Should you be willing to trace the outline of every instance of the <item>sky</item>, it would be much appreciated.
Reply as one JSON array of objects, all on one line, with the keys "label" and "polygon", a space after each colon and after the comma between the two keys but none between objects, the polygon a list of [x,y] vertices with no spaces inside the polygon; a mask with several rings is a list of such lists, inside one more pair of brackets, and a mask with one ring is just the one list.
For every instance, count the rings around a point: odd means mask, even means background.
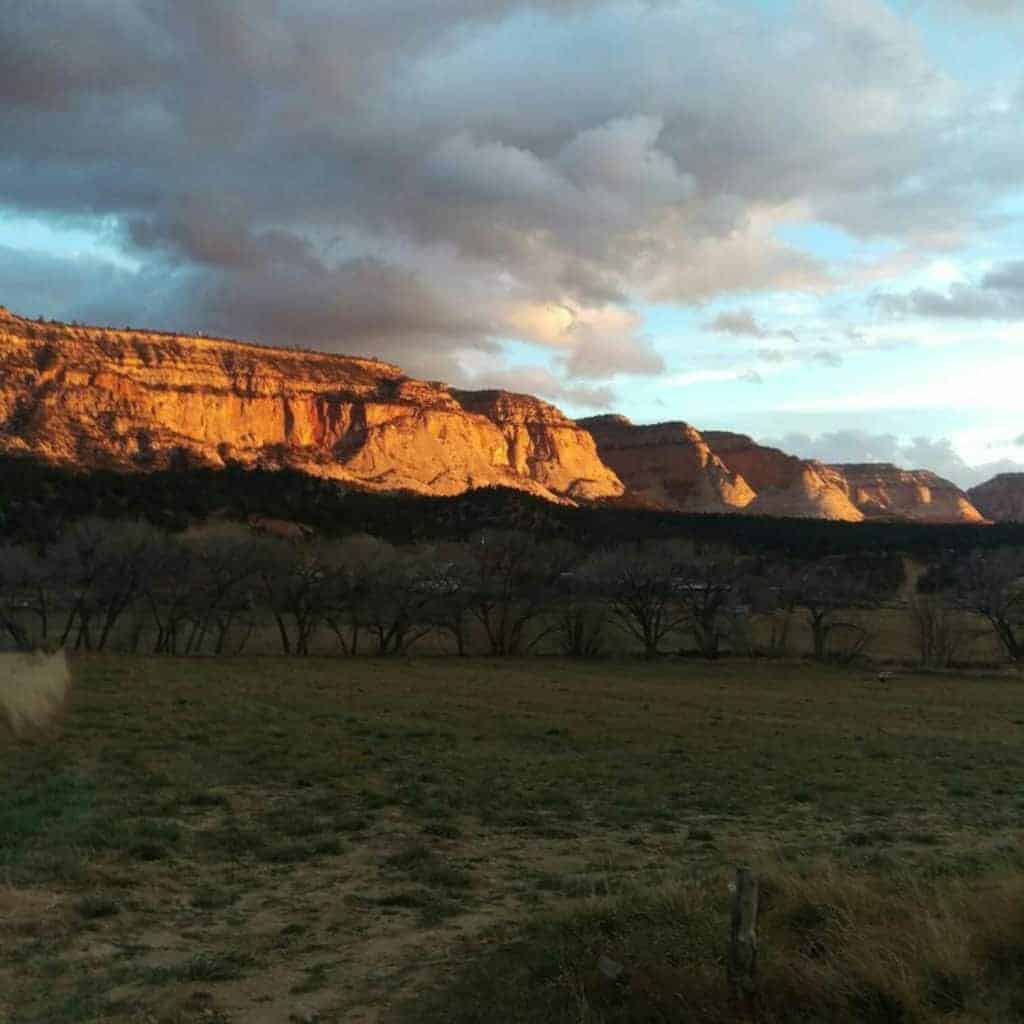
[{"label": "sky", "polygon": [[214,334],[384,358],[428,379],[537,393],[576,417],[615,410],[638,422],[685,420],[702,429],[732,429],[825,461],[887,461],[934,470],[966,486],[1024,464],[1024,5],[1015,0],[99,0],[4,0],[0,41],[0,303],[23,315]]}]

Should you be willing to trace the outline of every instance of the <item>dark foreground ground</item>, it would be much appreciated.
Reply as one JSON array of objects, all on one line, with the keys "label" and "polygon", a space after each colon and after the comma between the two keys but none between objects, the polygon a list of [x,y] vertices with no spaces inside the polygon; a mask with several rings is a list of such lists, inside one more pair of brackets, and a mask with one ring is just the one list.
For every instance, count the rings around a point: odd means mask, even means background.
[{"label": "dark foreground ground", "polygon": [[[751,862],[763,880],[761,992],[755,1013],[761,1021],[1011,1021],[1024,1019],[1024,687],[1017,678],[898,675],[885,685],[857,669],[832,670],[795,663],[669,663],[470,660],[187,660],[112,658],[78,660],[74,701],[59,739],[0,746],[0,1021],[475,1022],[726,1021],[748,1019],[726,999],[722,966],[732,864]],[[603,954],[627,966],[626,981],[608,984],[594,968]]]}]

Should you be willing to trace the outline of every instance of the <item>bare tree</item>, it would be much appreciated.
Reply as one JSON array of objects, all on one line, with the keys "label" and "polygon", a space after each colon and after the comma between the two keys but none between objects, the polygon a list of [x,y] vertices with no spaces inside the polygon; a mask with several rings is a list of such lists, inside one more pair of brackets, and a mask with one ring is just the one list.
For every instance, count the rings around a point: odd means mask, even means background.
[{"label": "bare tree", "polygon": [[69,529],[51,551],[47,559],[54,577],[62,581],[67,613],[61,639],[62,646],[73,642],[74,649],[99,650],[105,649],[121,616],[142,597],[146,580],[151,568],[153,550],[159,539],[157,531],[147,525],[132,523],[113,523],[98,519],[82,520]]},{"label": "bare tree", "polygon": [[584,561],[578,561],[575,567],[563,572],[555,583],[551,614],[561,653],[571,657],[596,657],[602,652],[607,638],[608,611],[602,591],[602,582],[598,568],[599,560],[592,557]]},{"label": "bare tree", "polygon": [[663,544],[625,545],[606,552],[595,558],[591,568],[604,594],[611,620],[642,646],[645,658],[658,658],[666,639],[689,621],[689,611],[680,604],[678,586],[680,555],[679,546]]},{"label": "bare tree", "polygon": [[806,565],[780,565],[776,567],[780,605],[802,611],[811,633],[814,659],[821,661],[851,661],[863,652],[872,638],[870,630],[858,614],[858,610],[875,607],[881,595],[870,575],[842,558],[831,557]]},{"label": "bare tree", "polygon": [[30,597],[41,575],[39,561],[29,549],[16,546],[0,548],[0,628],[8,634],[13,645],[20,650],[31,650],[34,645],[32,636],[24,620],[24,613],[29,608]]},{"label": "bare tree", "polygon": [[557,542],[537,543],[531,535],[522,531],[483,531],[471,539],[466,549],[473,566],[472,595],[468,605],[469,616],[482,626],[491,655],[514,655],[533,648],[553,630],[551,625],[536,627],[549,606],[555,586],[562,573],[571,567],[577,556],[571,545]]},{"label": "bare tree", "polygon": [[746,614],[734,619],[731,639],[734,647],[742,649],[751,656],[780,657],[789,654],[793,622],[798,612],[780,592],[778,575],[771,563],[761,559],[754,559],[749,572],[742,581],[743,597]]},{"label": "bare tree", "polygon": [[373,581],[374,565],[381,541],[369,535],[353,535],[340,542],[325,546],[324,553],[329,572],[324,601],[324,620],[335,636],[342,653],[352,656],[358,655],[366,627],[366,599]]},{"label": "bare tree", "polygon": [[457,654],[461,657],[467,656],[470,639],[470,609],[475,600],[476,563],[467,550],[467,544],[439,544],[431,550],[423,568],[422,585],[429,594],[424,614],[435,630],[442,638],[449,637],[454,641]]},{"label": "bare tree", "polygon": [[150,570],[144,583],[145,597],[155,631],[152,648],[153,654],[179,654],[179,643],[184,639],[190,623],[194,623],[195,563],[191,551],[175,537],[165,536],[157,542]]},{"label": "bare tree", "polygon": [[253,563],[262,596],[275,621],[284,655],[307,656],[313,636],[324,620],[330,577],[330,571],[321,545],[290,542],[266,538],[255,542],[253,548]]},{"label": "bare tree", "polygon": [[708,659],[716,659],[720,654],[723,640],[733,631],[737,618],[746,613],[746,600],[742,587],[748,571],[745,564],[729,554],[720,552],[713,554],[706,554],[681,562],[675,567],[674,586],[675,597],[701,654]]},{"label": "bare tree", "polygon": [[962,614],[950,605],[941,594],[913,594],[908,601],[907,609],[915,644],[920,662],[922,666],[945,668],[953,662],[971,635],[963,620]]},{"label": "bare tree", "polygon": [[[189,638],[187,651],[198,653],[203,650],[208,638],[212,639],[213,653],[224,654],[229,634],[240,618],[253,610],[253,600],[251,589],[256,573],[252,558],[253,540],[250,532],[233,525],[226,525],[209,528],[187,542],[196,570],[196,585],[193,589],[194,605],[194,628]],[[252,615],[248,614],[244,632],[233,653],[241,653],[254,629],[255,621]]]},{"label": "bare tree", "polygon": [[597,657],[603,652],[606,639],[605,631],[608,617],[607,609],[598,602],[578,599],[574,599],[560,604],[555,614],[556,629],[559,638],[561,653],[570,657]]},{"label": "bare tree", "polygon": [[359,617],[374,642],[375,653],[381,656],[406,653],[411,645],[432,630],[427,609],[434,595],[429,583],[430,554],[412,549],[397,549],[384,542],[379,542],[373,560],[373,572],[369,574],[362,590]]},{"label": "bare tree", "polygon": [[961,608],[979,615],[986,619],[1008,657],[1016,663],[1024,662],[1024,551],[1017,549],[1001,549],[992,551],[975,551],[954,568],[956,601]]}]

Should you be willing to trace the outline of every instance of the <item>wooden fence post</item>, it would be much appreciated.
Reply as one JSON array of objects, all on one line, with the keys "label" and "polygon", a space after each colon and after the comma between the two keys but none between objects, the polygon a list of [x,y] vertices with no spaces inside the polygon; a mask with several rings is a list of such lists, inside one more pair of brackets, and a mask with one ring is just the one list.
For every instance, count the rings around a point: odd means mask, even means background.
[{"label": "wooden fence post", "polygon": [[741,866],[736,869],[735,889],[732,903],[730,932],[726,964],[728,985],[733,999],[742,1000],[749,1012],[753,1013],[756,988],[757,945],[758,883],[749,867]]}]

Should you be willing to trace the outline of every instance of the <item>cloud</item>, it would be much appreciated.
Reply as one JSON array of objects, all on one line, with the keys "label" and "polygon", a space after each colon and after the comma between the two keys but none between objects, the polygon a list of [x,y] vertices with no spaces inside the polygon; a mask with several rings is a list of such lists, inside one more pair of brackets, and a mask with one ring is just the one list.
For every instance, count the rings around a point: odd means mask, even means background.
[{"label": "cloud", "polygon": [[1014,261],[1001,264],[988,272],[976,283],[955,282],[945,291],[918,289],[906,294],[882,294],[875,296],[874,301],[883,312],[898,316],[914,316],[957,319],[1012,320],[1024,319],[1024,261]]},{"label": "cloud", "polygon": [[[119,222],[124,251],[143,266],[137,275],[60,260],[61,289],[50,288],[50,304],[81,320],[91,315],[383,355],[414,371],[453,378],[511,337],[554,355],[557,373],[587,389],[620,375],[659,373],[666,356],[643,330],[637,310],[651,301],[690,304],[773,289],[822,293],[838,284],[823,260],[781,242],[777,228],[792,221],[823,220],[856,237],[896,237],[908,253],[971,231],[993,198],[1021,184],[1019,109],[982,109],[935,66],[914,27],[884,3],[798,0],[788,18],[765,6],[698,0],[312,0],[298,5],[262,0],[8,0],[0,25],[0,134],[0,196],[22,215]],[[40,301],[45,289],[0,253],[5,298],[14,308]],[[997,277],[978,284],[983,309],[1016,310],[1013,286]],[[713,329],[744,336],[738,320],[720,314]],[[783,338],[750,315],[748,336]],[[892,297],[911,308],[929,297]]]},{"label": "cloud", "polygon": [[886,433],[875,434],[859,430],[841,430],[813,436],[805,433],[791,432],[765,443],[800,456],[832,464],[857,463],[890,463],[908,469],[927,469],[965,489],[986,481],[1001,472],[1021,472],[1024,465],[1007,460],[971,466],[958,454],[949,438],[932,438],[920,436],[904,441],[895,435]]},{"label": "cloud", "polygon": [[729,312],[720,313],[716,318],[705,325],[706,330],[738,336],[747,336],[757,338],[767,338],[771,333],[758,322],[751,311],[743,309]]},{"label": "cloud", "polygon": [[[769,339],[778,339],[782,344],[761,346],[754,350],[754,355],[763,362],[779,364],[800,358],[801,354],[798,349],[801,340],[792,329],[770,329],[757,319],[749,309],[739,309],[720,313],[712,320],[704,324],[704,330],[740,338],[750,338],[762,341]],[[807,357],[831,365],[838,365],[834,360],[841,362],[841,357],[828,352],[818,352]]]},{"label": "cloud", "polygon": [[587,410],[607,410],[612,408],[616,400],[615,392],[609,387],[591,387],[572,385],[559,378],[546,367],[538,366],[518,366],[495,370],[493,367],[464,381],[467,387],[494,388],[539,396],[553,402],[566,404]]},{"label": "cloud", "polygon": [[1020,295],[1024,300],[1024,261],[1013,261],[1001,265],[987,273],[982,280],[982,288],[992,290],[1009,295]]},{"label": "cloud", "polygon": [[573,349],[563,362],[568,375],[575,378],[604,379],[621,374],[654,375],[662,372],[665,368],[664,358],[654,349],[650,339],[637,332],[638,325],[617,327],[614,317],[610,325],[600,320],[578,322],[572,329]]},{"label": "cloud", "polygon": [[823,366],[834,368],[842,366],[844,361],[842,355],[834,351],[825,349],[821,349],[811,354],[810,359]]},{"label": "cloud", "polygon": [[942,476],[957,481],[967,479],[971,469],[962,457],[956,452],[950,439],[946,438],[930,438],[918,436],[902,447],[901,452],[904,463],[912,468],[921,467],[928,468]]},{"label": "cloud", "polygon": [[970,11],[993,16],[1019,16],[1021,12],[1019,0],[940,0],[939,6],[966,8]]}]

